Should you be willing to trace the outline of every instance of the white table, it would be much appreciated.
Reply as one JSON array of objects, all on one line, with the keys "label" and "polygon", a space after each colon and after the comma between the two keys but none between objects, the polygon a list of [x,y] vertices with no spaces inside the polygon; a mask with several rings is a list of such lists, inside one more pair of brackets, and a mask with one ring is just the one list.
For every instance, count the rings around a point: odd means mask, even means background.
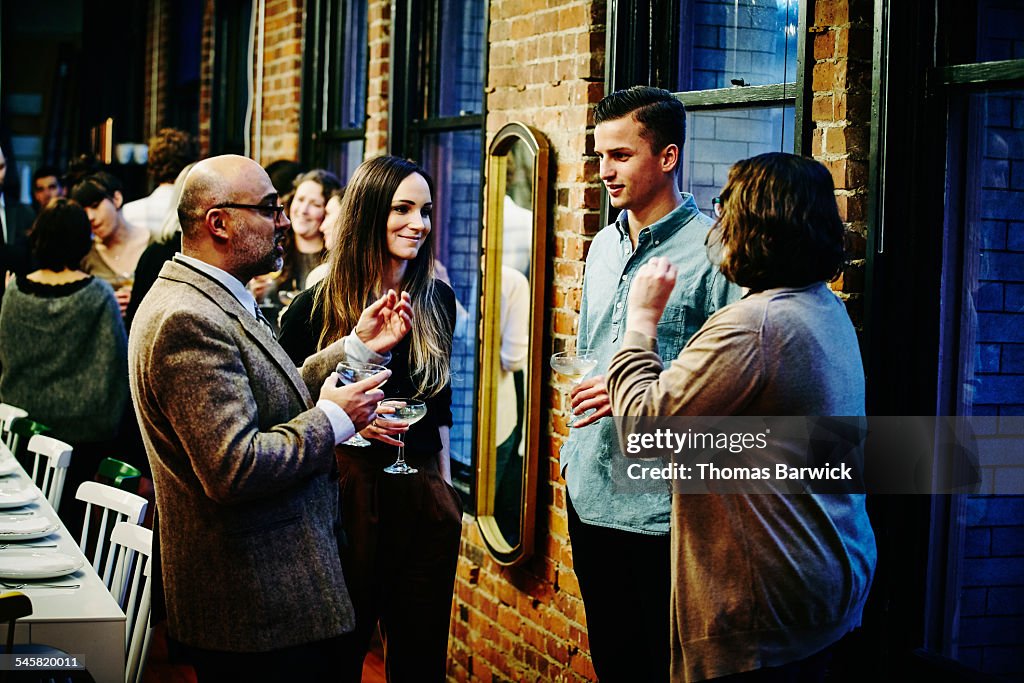
[{"label": "white table", "polygon": [[[0,516],[5,512],[34,512],[59,522],[59,529],[44,539],[11,543],[25,546],[56,543],[58,547],[51,550],[83,558],[84,564],[80,569],[66,577],[41,582],[80,584],[79,589],[35,588],[28,586],[18,589],[32,600],[33,614],[17,621],[15,632],[15,643],[32,643],[49,645],[60,649],[71,655],[83,655],[86,667],[97,683],[123,683],[125,674],[125,615],[87,559],[82,555],[76,538],[70,533],[46,499],[40,494],[33,503],[20,508],[0,510]],[[29,476],[19,467],[15,473],[0,478],[3,482],[18,479],[26,486],[35,486]],[[12,457],[8,447],[0,441],[0,459]],[[0,624],[0,643],[6,638],[7,624]],[[12,590],[1,586],[2,591]]]}]

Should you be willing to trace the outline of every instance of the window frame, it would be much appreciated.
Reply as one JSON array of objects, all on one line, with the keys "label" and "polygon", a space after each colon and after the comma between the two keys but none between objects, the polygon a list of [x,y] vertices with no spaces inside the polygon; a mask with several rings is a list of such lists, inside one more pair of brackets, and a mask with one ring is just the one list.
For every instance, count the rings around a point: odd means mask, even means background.
[{"label": "window frame", "polygon": [[[814,42],[806,39],[811,0],[801,0],[797,12],[797,49],[796,80],[784,83],[676,92],[674,86],[679,80],[680,27],[683,20],[682,14],[691,6],[687,0],[607,0],[606,71],[605,92],[609,93],[636,84],[646,84],[670,90],[686,107],[688,112],[703,112],[742,108],[794,107],[794,153],[800,155],[810,148],[812,129],[804,126],[805,111],[810,112],[812,93],[805,78],[806,65],[815,63],[810,53]],[[602,188],[601,224],[606,225],[615,214],[609,203],[606,188]],[[646,52],[637,48],[643,45],[649,46]]]},{"label": "window frame", "polygon": [[[363,125],[331,127],[333,108],[341,106],[345,99],[344,88],[349,79],[330,78],[331,73],[346,73],[348,65],[345,59],[344,44],[356,40],[368,45],[368,23],[353,34],[347,21],[349,5],[354,2],[364,2],[367,6],[364,14],[368,17],[368,0],[312,0],[305,9],[302,81],[302,115],[300,119],[300,159],[307,167],[326,167],[328,156],[327,150],[331,145],[366,139],[366,110],[369,88],[369,74],[364,74],[361,91],[351,93],[352,97],[363,102]],[[343,169],[331,169],[341,177]],[[367,69],[369,68],[369,53],[367,52]]]},{"label": "window frame", "polygon": [[[966,211],[964,150],[967,144],[967,93],[1024,86],[1024,61],[968,62],[975,55],[975,38],[959,28],[976,25],[975,9],[944,0],[875,0],[866,262],[864,355],[869,414],[955,415],[963,296],[963,246]],[[987,679],[951,657],[958,597],[949,593],[959,583],[956,559],[964,542],[963,516],[967,495],[881,496],[868,500],[875,528],[886,530],[878,539],[880,555],[888,559],[878,570],[862,637],[879,656],[880,674],[898,672],[911,678],[971,681]]]},{"label": "window frame", "polygon": [[[390,39],[391,67],[388,88],[388,153],[422,161],[424,139],[427,135],[476,131],[479,136],[480,157],[478,161],[480,183],[477,198],[481,233],[479,241],[478,259],[482,258],[484,245],[482,228],[483,220],[487,155],[486,115],[488,102],[486,82],[489,63],[489,40],[490,12],[485,10],[483,20],[482,66],[484,75],[481,105],[482,111],[458,116],[435,116],[440,75],[440,59],[436,54],[429,57],[428,52],[440,45],[440,0],[395,0],[392,4],[392,27]],[[462,498],[465,511],[475,510],[477,449],[479,426],[474,412],[470,417],[472,425],[470,442],[469,464],[464,471],[461,463],[452,460],[453,483]],[[472,395],[478,395],[480,378],[479,352],[475,360]],[[477,300],[464,304],[475,309],[477,324],[481,319],[479,286]],[[427,29],[416,32],[411,29],[418,26]],[[471,332],[479,340],[479,328]]]}]

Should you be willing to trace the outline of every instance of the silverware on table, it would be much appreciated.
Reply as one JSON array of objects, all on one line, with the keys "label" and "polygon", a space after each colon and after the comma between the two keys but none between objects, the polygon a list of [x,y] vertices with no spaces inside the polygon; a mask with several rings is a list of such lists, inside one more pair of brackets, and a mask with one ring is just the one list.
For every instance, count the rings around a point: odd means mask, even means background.
[{"label": "silverware on table", "polygon": [[58,547],[57,544],[51,544],[35,545],[27,544],[5,543],[0,545],[0,550],[11,549],[21,549],[44,548],[54,548]]},{"label": "silverware on table", "polygon": [[6,588],[15,590],[35,588],[51,588],[72,589],[76,589],[81,586],[78,584],[53,584],[31,583],[12,583],[0,581],[0,585]]}]

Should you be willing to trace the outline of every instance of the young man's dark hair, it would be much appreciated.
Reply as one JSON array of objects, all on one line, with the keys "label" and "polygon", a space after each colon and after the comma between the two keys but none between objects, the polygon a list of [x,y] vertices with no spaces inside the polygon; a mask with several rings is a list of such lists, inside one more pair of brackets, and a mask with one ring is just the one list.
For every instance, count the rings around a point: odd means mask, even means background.
[{"label": "young man's dark hair", "polygon": [[643,126],[642,137],[649,142],[654,153],[661,151],[670,144],[675,144],[681,152],[685,143],[686,121],[686,114],[684,105],[665,89],[639,85],[612,93],[599,102],[595,109],[595,124],[622,118],[631,115]]},{"label": "young man's dark hair", "polygon": [[62,176],[60,171],[57,167],[49,165],[41,165],[32,173],[32,179],[33,187],[37,180],[48,177],[54,177],[58,179],[58,182],[62,184]]},{"label": "young man's dark hair", "polygon": [[89,219],[84,209],[72,200],[57,198],[44,208],[35,221],[28,237],[30,247],[36,262],[41,268],[59,272],[69,269],[78,270],[82,260],[92,247],[92,233]]},{"label": "young man's dark hair", "polygon": [[148,171],[157,184],[173,183],[182,169],[189,164],[198,160],[199,156],[195,138],[188,132],[173,128],[162,128],[149,140],[148,163]]}]

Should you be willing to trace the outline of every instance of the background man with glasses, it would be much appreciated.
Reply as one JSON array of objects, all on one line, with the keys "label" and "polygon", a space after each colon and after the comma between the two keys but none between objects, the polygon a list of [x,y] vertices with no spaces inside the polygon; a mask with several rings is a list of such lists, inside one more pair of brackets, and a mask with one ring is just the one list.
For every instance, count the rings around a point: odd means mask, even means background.
[{"label": "background man with glasses", "polygon": [[313,355],[298,371],[276,341],[244,285],[251,277],[280,268],[282,239],[289,225],[269,177],[255,161],[240,156],[220,156],[201,161],[189,172],[178,206],[183,250],[167,263],[139,308],[129,343],[131,390],[153,473],[158,508],[159,572],[166,599],[169,635],[182,657],[194,665],[199,680],[293,680],[328,676],[335,638],[354,627],[352,608],[344,583],[335,534],[338,506],[334,446],[370,422],[384,393],[376,388],[391,372],[340,388],[332,368],[348,355],[377,361],[407,333],[411,323],[409,303],[390,293],[366,309],[353,335]]}]

